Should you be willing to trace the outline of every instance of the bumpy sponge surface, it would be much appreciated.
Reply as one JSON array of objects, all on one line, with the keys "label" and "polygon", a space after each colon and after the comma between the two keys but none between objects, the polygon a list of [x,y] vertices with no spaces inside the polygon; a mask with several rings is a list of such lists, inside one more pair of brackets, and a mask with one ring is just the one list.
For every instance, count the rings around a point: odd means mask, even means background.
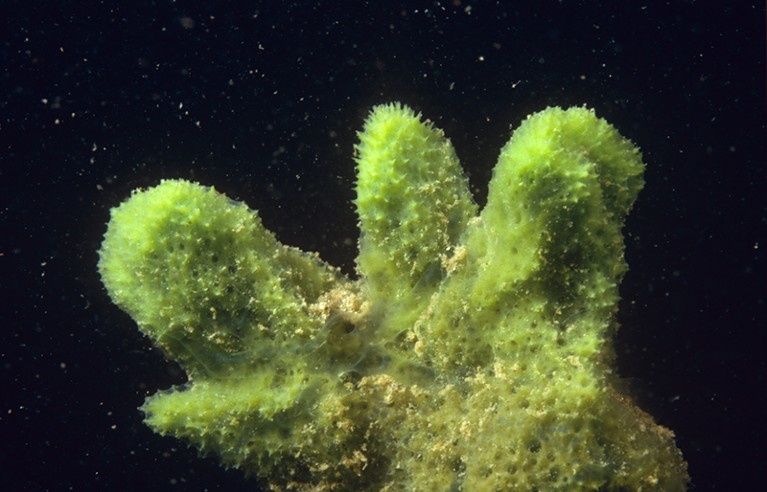
[{"label": "bumpy sponge surface", "polygon": [[627,268],[623,256],[622,224],[643,184],[640,152],[611,126],[584,108],[549,108],[523,121],[501,153],[490,184],[487,206],[479,213],[451,144],[439,130],[404,105],[392,104],[373,108],[357,144],[357,205],[361,231],[358,281],[349,280],[314,256],[280,244],[262,225],[256,213],[210,188],[178,179],[135,194],[114,210],[100,253],[99,271],[112,299],[135,319],[139,328],[187,370],[189,383],[148,397],[143,409],[154,430],[183,439],[254,476],[270,490],[477,491],[685,490],[688,480],[686,465],[670,430],[658,425],[621,392],[612,349],[619,284]]}]

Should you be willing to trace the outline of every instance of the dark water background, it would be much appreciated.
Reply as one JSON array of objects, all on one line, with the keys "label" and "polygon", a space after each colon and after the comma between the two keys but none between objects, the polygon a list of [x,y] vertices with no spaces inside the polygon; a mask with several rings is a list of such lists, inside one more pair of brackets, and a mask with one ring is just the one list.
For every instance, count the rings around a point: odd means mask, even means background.
[{"label": "dark water background", "polygon": [[211,185],[259,210],[265,223],[285,243],[320,252],[322,257],[352,273],[357,232],[353,204],[353,143],[371,105],[398,99],[423,112],[451,137],[481,204],[499,149],[526,114],[550,105],[589,105],[642,147],[647,165],[646,186],[627,224],[627,256],[631,269],[622,286],[621,329],[617,342],[620,370],[657,421],[673,429],[689,464],[695,490],[759,490],[767,478],[765,418],[765,264],[767,204],[765,130],[765,8],[762,2],[548,2],[433,1],[429,2],[107,2],[0,2],[0,416],[0,490],[255,490],[237,471],[226,471],[174,439],[158,437],[142,424],[137,408],[147,394],[183,381],[183,375],[139,335],[129,318],[110,304],[95,273],[96,253],[110,209],[137,187],[155,184],[161,177],[184,177]]}]

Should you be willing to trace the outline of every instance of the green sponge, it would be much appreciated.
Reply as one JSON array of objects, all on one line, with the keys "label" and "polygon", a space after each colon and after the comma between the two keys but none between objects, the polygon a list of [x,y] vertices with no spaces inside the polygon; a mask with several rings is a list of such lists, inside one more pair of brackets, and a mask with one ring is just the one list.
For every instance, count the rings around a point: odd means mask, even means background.
[{"label": "green sponge", "polygon": [[453,148],[441,131],[401,104],[374,107],[359,136],[357,198],[361,234],[357,281],[351,281],[315,256],[281,245],[262,225],[257,213],[209,188],[182,180],[167,180],[114,208],[100,253],[99,271],[112,299],[135,319],[140,329],[188,371],[188,384],[150,396],[143,407],[148,425],[160,433],[180,438],[246,472],[271,490],[472,491],[685,490],[689,478],[672,432],[658,425],[619,390],[612,346],[620,280],[627,269],[623,256],[622,224],[643,184],[640,152],[611,126],[584,108],[548,108],[524,121],[501,152],[489,189],[488,203],[479,214]]}]

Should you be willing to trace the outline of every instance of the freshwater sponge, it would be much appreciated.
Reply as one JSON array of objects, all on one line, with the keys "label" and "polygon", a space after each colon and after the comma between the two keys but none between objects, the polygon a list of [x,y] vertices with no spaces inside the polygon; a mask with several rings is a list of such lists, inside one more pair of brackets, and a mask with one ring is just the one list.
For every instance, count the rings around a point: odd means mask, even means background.
[{"label": "freshwater sponge", "polygon": [[618,285],[627,268],[623,256],[622,223],[643,184],[640,152],[611,126],[584,108],[549,108],[526,119],[501,151],[490,185],[487,204],[479,214],[452,146],[440,130],[403,105],[391,104],[373,108],[355,149],[358,172],[356,203],[360,220],[359,280],[352,281],[313,255],[282,245],[263,226],[256,212],[208,187],[182,180],[168,180],[134,195],[113,211],[100,253],[99,270],[112,300],[134,318],[140,329],[188,372],[189,383],[149,397],[143,407],[148,425],[161,434],[175,436],[254,476],[266,489],[319,491],[684,490],[688,482],[686,465],[670,430],[658,425],[621,392],[613,367]]}]

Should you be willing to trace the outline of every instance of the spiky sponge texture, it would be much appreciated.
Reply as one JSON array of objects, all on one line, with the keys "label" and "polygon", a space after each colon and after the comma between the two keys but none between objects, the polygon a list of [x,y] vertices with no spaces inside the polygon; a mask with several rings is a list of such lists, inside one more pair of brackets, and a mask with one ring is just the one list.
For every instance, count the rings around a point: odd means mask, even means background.
[{"label": "spiky sponge texture", "polygon": [[361,232],[358,281],[352,282],[314,256],[282,245],[262,225],[256,213],[207,187],[181,180],[164,181],[115,208],[100,252],[99,270],[112,299],[135,319],[141,329],[188,371],[190,383],[149,397],[143,408],[149,425],[162,434],[174,435],[255,476],[272,490],[467,490],[684,490],[688,481],[686,466],[670,431],[660,426],[617,389],[619,382],[612,368],[618,285],[626,269],[621,231],[624,219],[643,184],[640,152],[611,126],[584,108],[549,108],[526,119],[503,149],[491,180],[487,205],[479,214],[451,144],[438,129],[405,106],[394,104],[375,107],[364,126],[357,149],[357,203]]}]

